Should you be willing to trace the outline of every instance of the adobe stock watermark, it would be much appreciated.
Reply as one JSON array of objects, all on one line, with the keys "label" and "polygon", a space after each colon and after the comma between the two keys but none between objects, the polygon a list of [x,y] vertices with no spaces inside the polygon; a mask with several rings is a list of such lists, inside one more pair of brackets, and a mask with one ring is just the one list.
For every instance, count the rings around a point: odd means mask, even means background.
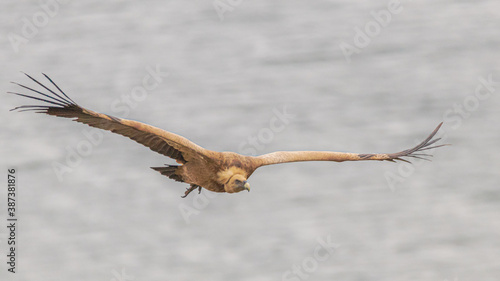
[{"label": "adobe stock watermark", "polygon": [[125,272],[125,268],[121,268],[121,273],[114,269],[110,273],[114,276],[109,280],[112,281],[131,281],[135,280],[135,277],[131,275],[126,274]]},{"label": "adobe stock watermark", "polygon": [[51,19],[58,15],[60,10],[61,6],[67,4],[70,0],[42,0],[39,5],[39,9],[29,17],[25,17],[21,18],[21,27],[19,33],[11,32],[8,33],[7,38],[10,42],[11,46],[15,53],[19,52],[21,46],[27,44],[30,40],[34,38],[39,34],[40,30],[48,25]]},{"label": "adobe stock watermark", "polygon": [[[454,103],[450,109],[446,110],[443,114],[443,119],[445,124],[450,126],[454,131],[460,128],[465,120],[471,117],[472,113],[478,110],[480,106],[480,104],[491,98],[496,91],[496,88],[500,86],[500,80],[494,81],[493,78],[493,74],[489,74],[486,78],[482,77],[477,78],[479,82],[472,93],[468,95],[459,103]],[[384,175],[390,190],[395,191],[397,185],[403,182],[408,178],[413,175],[419,166],[428,161],[417,159],[412,160],[413,165],[405,162],[398,162],[397,173],[390,171],[386,171]],[[446,133],[439,137],[442,138],[441,142],[445,142],[448,137]]]},{"label": "adobe stock watermark", "polygon": [[328,235],[324,238],[317,238],[317,244],[313,251],[312,255],[308,256],[303,259],[299,265],[293,264],[290,270],[285,271],[282,275],[282,281],[295,281],[306,280],[316,271],[317,271],[321,263],[325,262],[327,260],[335,253],[336,249],[340,247],[340,245],[333,242],[330,235]]},{"label": "adobe stock watermark", "polygon": [[461,126],[464,120],[470,118],[473,112],[477,111],[481,103],[489,99],[495,92],[495,87],[498,87],[500,84],[500,80],[493,81],[493,74],[489,74],[487,78],[479,77],[478,80],[479,82],[476,87],[473,93],[466,96],[461,103],[454,103],[452,107],[444,112],[443,117],[444,122],[450,125],[452,129],[456,130]]},{"label": "adobe stock watermark", "polygon": [[359,54],[362,50],[370,45],[373,39],[381,33],[382,29],[388,26],[392,22],[393,16],[402,12],[403,8],[399,0],[390,0],[388,3],[386,8],[378,11],[371,11],[370,14],[373,19],[365,23],[363,28],[356,26],[354,28],[355,33],[352,44],[342,41],[339,46],[348,64],[352,61],[351,57],[355,54]]},{"label": "adobe stock watermark", "polygon": [[232,12],[239,6],[240,6],[243,1],[244,0],[214,0],[213,2],[213,6],[218,16],[220,21],[223,21],[225,18],[224,14],[228,12]]},{"label": "adobe stock watermark", "polygon": [[265,145],[271,143],[274,139],[275,135],[285,130],[286,126],[290,124],[290,121],[294,119],[296,115],[295,114],[291,114],[287,111],[287,107],[285,104],[282,109],[274,108],[272,109],[273,115],[269,121],[268,126],[261,128],[255,135],[251,135],[244,141],[238,146],[238,153],[251,156],[257,156],[258,151],[262,151],[265,147]]},{"label": "adobe stock watermark", "polygon": [[196,196],[191,196],[192,200],[190,205],[184,203],[184,202],[180,203],[178,207],[180,213],[186,224],[191,224],[191,218],[198,215],[211,204],[211,199],[218,197],[222,194],[206,190],[203,190],[200,194],[196,194]]},{"label": "adobe stock watermark", "polygon": [[[133,88],[129,93],[123,94],[111,103],[111,111],[118,116],[125,118],[130,114],[131,110],[137,107],[139,103],[145,100],[149,94],[149,92],[157,88],[164,78],[168,76],[169,72],[161,72],[159,64],[154,67],[148,66],[145,68],[147,73],[145,75],[142,80],[142,84]],[[61,163],[56,161],[52,162],[52,167],[59,181],[62,182],[64,175],[73,171],[73,169],[80,165],[85,157],[87,157],[92,154],[94,147],[96,147],[102,143],[104,137],[104,133],[101,129],[89,127],[81,130],[83,137],[75,146],[66,146],[66,155],[64,163]]]}]

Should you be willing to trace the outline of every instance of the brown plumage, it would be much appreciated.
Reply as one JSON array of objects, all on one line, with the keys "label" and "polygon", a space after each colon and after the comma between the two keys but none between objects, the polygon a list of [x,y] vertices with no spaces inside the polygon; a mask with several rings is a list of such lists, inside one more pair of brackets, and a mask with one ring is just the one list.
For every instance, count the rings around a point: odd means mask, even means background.
[{"label": "brown plumage", "polygon": [[156,152],[176,160],[179,165],[167,165],[163,167],[153,167],[151,168],[176,181],[184,182],[190,185],[183,197],[198,188],[200,192],[202,187],[210,191],[233,193],[250,189],[247,180],[256,169],[262,166],[282,163],[304,161],[333,161],[338,162],[368,160],[390,161],[394,162],[397,160],[410,162],[402,157],[426,159],[432,155],[420,152],[442,146],[438,145],[431,146],[441,138],[433,139],[442,123],[421,143],[413,148],[396,153],[382,154],[366,154],[320,151],[285,151],[275,152],[255,157],[251,156],[246,156],[231,152],[218,152],[205,149],[181,136],[140,122],[118,118],[89,110],[78,105],[61,90],[47,75],[43,74],[57,90],[53,90],[26,74],[32,80],[49,92],[44,93],[17,83],[13,83],[38,95],[39,97],[19,93],[9,92],[9,93],[49,103],[51,105],[26,105],[17,107],[11,110],[29,111],[73,119],[73,120],[94,127],[110,131],[127,137],[147,147]]}]

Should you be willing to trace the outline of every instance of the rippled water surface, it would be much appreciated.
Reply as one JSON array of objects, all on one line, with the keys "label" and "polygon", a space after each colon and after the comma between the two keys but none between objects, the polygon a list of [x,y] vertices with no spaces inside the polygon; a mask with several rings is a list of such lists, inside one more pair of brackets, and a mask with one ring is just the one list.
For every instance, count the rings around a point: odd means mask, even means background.
[{"label": "rippled water surface", "polygon": [[[416,161],[413,166],[378,162],[325,163],[317,162],[270,166],[257,170],[250,179],[251,193],[213,195],[205,191],[181,200],[186,185],[170,180],[148,168],[174,162],[121,136],[103,132],[101,141],[75,156],[88,140],[89,127],[59,118],[7,111],[28,101],[20,97],[3,94],[0,106],[2,146],[1,165],[5,180],[8,166],[17,168],[18,188],[17,274],[9,274],[3,261],[0,275],[17,280],[437,280],[498,280],[500,273],[500,165],[498,160],[500,137],[500,85],[484,81],[500,81],[500,5],[495,1],[347,1],[218,1],[207,1],[69,1],[44,9],[38,1],[13,1],[1,3],[1,69],[2,92],[23,90],[9,81],[38,86],[18,71],[24,71],[43,81],[42,72],[47,74],[79,104],[99,112],[140,121],[183,135],[207,149],[261,154],[277,150],[327,150],[361,152],[393,152],[406,149],[427,136],[439,122],[445,121],[440,135],[454,145],[436,150],[432,162]],[[0,254],[6,259],[6,183],[1,184]],[[145,92],[137,90],[155,68],[157,83]],[[331,252],[316,249],[330,240]],[[220,18],[214,6],[226,10]]]}]

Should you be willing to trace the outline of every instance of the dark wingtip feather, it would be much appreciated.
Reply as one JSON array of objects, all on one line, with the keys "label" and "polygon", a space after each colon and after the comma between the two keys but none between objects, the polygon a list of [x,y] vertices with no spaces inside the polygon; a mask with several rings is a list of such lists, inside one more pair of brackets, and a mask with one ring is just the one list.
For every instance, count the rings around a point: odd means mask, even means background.
[{"label": "dark wingtip feather", "polygon": [[62,94],[74,104],[76,105],[77,103],[75,102],[61,90],[59,86],[54,82],[53,81],[49,76],[44,73],[42,73],[46,79],[47,79],[58,89],[61,94]]},{"label": "dark wingtip feather", "polygon": [[[7,92],[7,93],[16,95],[40,101],[51,105],[26,105],[15,107],[9,111],[14,111],[18,110],[18,112],[26,111],[30,111],[32,110],[38,113],[46,113],[50,110],[56,108],[67,108],[75,106],[79,106],[65,94],[47,75],[42,73],[63,95],[58,94],[37,80],[26,73],[21,71],[25,75],[30,79],[43,88],[49,92],[44,93],[40,91],[21,84],[16,82],[10,82],[33,93],[29,94],[24,94],[16,92]],[[40,96],[33,95],[35,94]]]},{"label": "dark wingtip feather", "polygon": [[442,139],[440,138],[433,139],[443,124],[443,122],[441,122],[426,139],[414,147],[397,153],[387,154],[390,157],[389,161],[397,160],[412,163],[402,158],[403,157],[410,157],[430,161],[432,160],[425,157],[432,157],[432,155],[423,153],[415,153],[420,152],[444,146],[451,145],[449,144],[445,144],[430,146]]},{"label": "dark wingtip feather", "polygon": [[12,94],[25,97],[28,98],[37,100],[52,104],[62,107],[67,106],[66,104],[55,102],[45,99],[28,95],[14,92],[9,92],[7,93]]}]

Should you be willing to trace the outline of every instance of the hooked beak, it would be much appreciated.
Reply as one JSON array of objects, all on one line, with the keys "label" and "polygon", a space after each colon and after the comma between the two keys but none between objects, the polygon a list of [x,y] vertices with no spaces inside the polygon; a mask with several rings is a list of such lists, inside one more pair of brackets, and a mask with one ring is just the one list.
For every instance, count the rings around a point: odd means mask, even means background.
[{"label": "hooked beak", "polygon": [[247,190],[249,193],[250,189],[250,184],[247,182],[245,182],[244,186],[243,186],[245,190]]}]

